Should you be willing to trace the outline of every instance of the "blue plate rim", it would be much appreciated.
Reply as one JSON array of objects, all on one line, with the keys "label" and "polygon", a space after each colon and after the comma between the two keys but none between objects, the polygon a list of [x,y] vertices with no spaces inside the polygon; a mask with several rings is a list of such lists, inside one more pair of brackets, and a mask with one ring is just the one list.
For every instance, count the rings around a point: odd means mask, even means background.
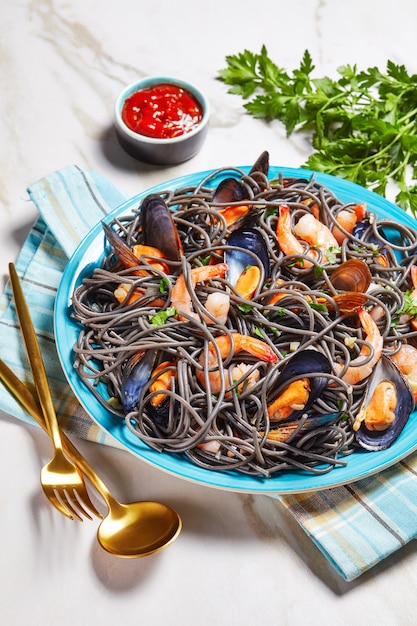
[{"label": "blue plate rim", "polygon": [[[417,410],[413,412],[400,437],[388,450],[377,452],[356,451],[346,458],[347,464],[323,474],[307,474],[297,470],[280,473],[269,478],[249,476],[235,472],[209,470],[195,465],[186,459],[172,453],[158,452],[150,448],[130,432],[126,425],[104,409],[82,383],[72,366],[72,350],[78,331],[76,323],[70,318],[71,297],[74,287],[88,266],[94,265],[103,251],[104,236],[100,222],[92,228],[73,253],[64,271],[58,288],[54,311],[54,332],[59,360],[68,383],[81,405],[94,422],[126,450],[151,465],[176,477],[205,486],[229,491],[251,493],[271,493],[285,495],[321,490],[347,484],[383,471],[417,450]],[[376,212],[378,216],[392,220],[398,219],[402,223],[416,230],[417,224],[414,218],[383,197],[348,180],[307,169],[282,166],[270,166],[269,179],[279,175],[298,178],[314,176],[318,183],[325,185],[343,202],[366,202],[369,209]],[[203,180],[215,177],[219,169],[211,169],[177,177],[153,186],[128,199],[109,213],[103,220],[109,222],[116,216],[127,214],[148,194],[198,184]],[[246,173],[250,170],[249,166],[230,167],[230,171],[241,171]]]}]

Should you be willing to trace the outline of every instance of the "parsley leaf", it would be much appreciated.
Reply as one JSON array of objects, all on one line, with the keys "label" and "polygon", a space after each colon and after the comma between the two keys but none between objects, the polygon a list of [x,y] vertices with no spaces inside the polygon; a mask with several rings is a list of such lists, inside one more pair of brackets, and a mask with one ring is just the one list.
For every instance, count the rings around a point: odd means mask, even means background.
[{"label": "parsley leaf", "polygon": [[414,290],[410,290],[404,293],[404,305],[402,309],[395,312],[399,315],[408,315],[412,318],[417,318],[417,299],[412,295]]},{"label": "parsley leaf", "polygon": [[328,311],[328,309],[326,305],[321,303],[315,302],[308,302],[309,306],[314,310],[321,312],[327,313]]},{"label": "parsley leaf", "polygon": [[163,277],[162,279],[161,277],[160,283],[159,290],[161,294],[165,294],[169,284],[169,281],[167,277]]},{"label": "parsley leaf", "polygon": [[288,136],[295,132],[307,132],[313,152],[303,165],[309,168],[344,178],[371,189],[384,196],[388,186],[393,182],[397,189],[395,200],[399,207],[417,216],[417,75],[408,73],[406,67],[388,60],[385,72],[374,66],[360,72],[356,65],[347,65],[337,68],[337,78],[313,76],[314,66],[310,53],[306,50],[298,66],[290,72],[280,67],[269,57],[267,48],[263,45],[259,54],[246,50],[239,54],[226,56],[227,66],[219,71],[218,78],[229,86],[229,92],[243,97],[245,109],[254,117],[268,121],[279,120],[284,124]]},{"label": "parsley leaf", "polygon": [[175,307],[168,307],[165,309],[160,311],[154,315],[152,317],[150,321],[153,326],[159,326],[164,325],[168,318],[176,315],[177,311]]},{"label": "parsley leaf", "polygon": [[253,307],[253,306],[249,304],[239,303],[241,304],[237,304],[237,307],[240,311],[244,313],[248,313],[252,311]]}]

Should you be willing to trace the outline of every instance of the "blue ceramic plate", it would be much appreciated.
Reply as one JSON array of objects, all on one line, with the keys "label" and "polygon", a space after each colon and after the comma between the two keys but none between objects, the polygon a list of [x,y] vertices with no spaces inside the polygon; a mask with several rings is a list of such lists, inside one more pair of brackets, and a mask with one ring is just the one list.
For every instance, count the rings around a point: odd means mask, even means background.
[{"label": "blue ceramic plate", "polygon": [[[286,494],[320,490],[351,482],[378,472],[394,464],[417,449],[417,412],[414,411],[399,438],[389,449],[378,452],[357,451],[347,458],[347,466],[336,468],[322,475],[312,475],[297,471],[282,473],[268,479],[248,476],[234,472],[219,472],[198,467],[184,457],[170,453],[160,453],[150,448],[131,433],[121,420],[116,418],[95,399],[81,381],[74,370],[72,348],[77,339],[79,329],[70,316],[72,294],[75,287],[98,263],[103,254],[104,237],[101,224],[97,224],[84,239],[71,258],[64,272],[57,295],[54,319],[56,343],[60,360],[70,386],[81,404],[94,421],[112,436],[129,451],[154,466],[178,477],[211,487],[241,492],[274,493]],[[401,222],[412,228],[417,228],[417,221],[380,196],[353,183],[328,175],[316,173],[316,181],[330,188],[342,202],[366,202],[369,209],[376,212],[379,217]],[[128,200],[110,214],[105,221],[111,221],[115,216],[128,215],[132,209],[137,208],[142,199],[150,193],[158,193],[164,190],[197,185],[204,178],[213,174],[208,186],[216,187],[221,179],[212,172],[206,171],[178,178],[154,187]],[[314,173],[308,170],[280,167],[270,167],[270,179],[282,173],[284,177],[307,177]],[[250,167],[241,167],[247,173]]]}]

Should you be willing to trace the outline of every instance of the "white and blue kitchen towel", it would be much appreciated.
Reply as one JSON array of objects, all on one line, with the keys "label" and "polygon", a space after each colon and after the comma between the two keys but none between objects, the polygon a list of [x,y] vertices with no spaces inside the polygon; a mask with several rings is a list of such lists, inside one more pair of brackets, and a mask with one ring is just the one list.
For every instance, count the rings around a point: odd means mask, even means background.
[{"label": "white and blue kitchen towel", "polygon": [[[21,278],[41,347],[56,407],[63,427],[70,434],[108,445],[117,445],[113,439],[105,433],[89,418],[73,395],[60,368],[54,340],[53,325],[53,310],[56,293],[62,273],[71,254],[87,232],[111,210],[127,199],[115,186],[98,174],[75,166],[70,166],[45,177],[28,188],[29,196],[38,209],[39,215],[16,261],[16,268]],[[413,454],[386,471],[354,483],[317,492],[277,497],[296,519],[303,529],[345,580],[351,581],[399,549],[417,536],[417,454]],[[8,283],[0,301],[0,356],[23,381],[31,382],[30,371],[12,301],[10,285]],[[22,420],[33,423],[31,419],[9,393],[0,385],[0,406],[6,412]]]}]

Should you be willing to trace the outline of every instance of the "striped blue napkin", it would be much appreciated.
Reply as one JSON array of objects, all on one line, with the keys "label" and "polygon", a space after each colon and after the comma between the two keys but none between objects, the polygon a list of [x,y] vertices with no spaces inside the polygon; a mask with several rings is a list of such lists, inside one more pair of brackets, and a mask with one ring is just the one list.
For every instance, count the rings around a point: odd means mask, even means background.
[{"label": "striped blue napkin", "polygon": [[[86,171],[76,166],[70,166],[62,170],[56,171],[28,187],[29,196],[39,210],[39,215],[15,263],[28,303],[41,348],[55,406],[60,417],[61,426],[68,432],[87,439],[116,446],[116,442],[92,421],[79,404],[70,390],[63,372],[59,366],[53,331],[53,309],[57,290],[66,263],[78,244],[94,224],[98,222],[111,210],[122,203],[126,198],[119,190],[97,173]],[[31,383],[31,375],[13,303],[11,288],[9,282],[0,300],[0,356],[23,381]],[[0,386],[0,406],[6,412],[30,423],[35,423],[15,400]]]},{"label": "striped blue napkin", "polygon": [[[73,395],[59,366],[54,340],[52,319],[55,294],[68,258],[89,229],[107,213],[125,200],[124,195],[110,183],[97,173],[71,166],[48,175],[28,188],[28,194],[39,210],[39,216],[30,233],[16,262],[16,268],[21,278],[42,350],[54,400],[63,428],[70,434],[108,445],[117,445],[114,440],[93,423]],[[417,535],[417,453],[376,476],[360,480],[355,483],[318,492],[276,497],[292,514],[307,534],[344,579],[350,582],[402,547]],[[8,284],[0,300],[0,355],[23,381],[32,381],[12,301],[10,286]],[[17,402],[0,386],[0,405],[4,411],[20,419],[33,423]]]}]

